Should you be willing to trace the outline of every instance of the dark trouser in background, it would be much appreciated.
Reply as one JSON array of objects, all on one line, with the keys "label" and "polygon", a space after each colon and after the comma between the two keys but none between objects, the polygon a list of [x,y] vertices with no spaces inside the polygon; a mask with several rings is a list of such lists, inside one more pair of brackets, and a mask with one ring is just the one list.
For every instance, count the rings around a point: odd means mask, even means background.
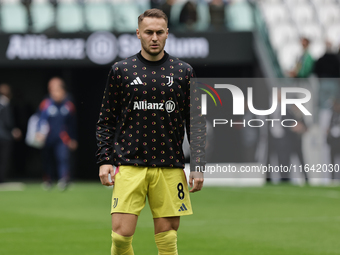
[{"label": "dark trouser in background", "polygon": [[6,176],[9,170],[10,165],[13,142],[9,140],[0,139],[0,183],[5,181]]},{"label": "dark trouser in background", "polygon": [[[293,153],[296,153],[297,156],[301,165],[304,166],[305,164],[302,148],[302,142],[301,137],[294,141],[293,148]],[[302,167],[303,174],[306,182],[308,182],[308,176],[306,170],[305,172],[305,167]]]},{"label": "dark trouser in background", "polygon": [[59,180],[64,179],[62,180],[67,181],[69,180],[70,158],[70,151],[68,147],[61,141],[51,145],[48,145],[43,149],[42,153],[43,159],[43,164],[45,175],[45,181],[47,181],[51,182],[53,178],[53,174],[55,169],[57,170]]},{"label": "dark trouser in background", "polygon": [[334,148],[331,147],[330,153],[331,163],[333,167],[333,171],[331,173],[331,179],[333,180],[338,179],[336,180],[340,180],[340,176],[339,176],[340,174],[336,171],[338,171],[338,166],[335,165],[340,163],[336,160],[336,156],[339,156],[340,153],[339,150],[340,149]]},{"label": "dark trouser in background", "polygon": [[[290,157],[292,149],[292,145],[288,138],[275,138],[271,137],[269,141],[268,156],[268,164],[274,164],[270,162],[271,157],[272,153],[277,155],[278,162],[278,166],[282,166],[282,168],[289,169],[290,165]],[[290,181],[290,172],[280,171],[280,178],[282,182],[286,182]],[[268,172],[267,179],[272,177],[270,175]]]}]

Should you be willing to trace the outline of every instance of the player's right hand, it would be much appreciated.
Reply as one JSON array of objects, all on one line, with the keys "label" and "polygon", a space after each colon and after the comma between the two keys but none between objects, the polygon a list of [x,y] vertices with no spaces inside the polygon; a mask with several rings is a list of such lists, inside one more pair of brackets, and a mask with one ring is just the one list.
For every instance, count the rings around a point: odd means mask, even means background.
[{"label": "player's right hand", "polygon": [[201,190],[203,186],[204,178],[204,174],[201,172],[190,172],[189,179],[189,184],[191,188],[189,191],[191,193],[193,193]]},{"label": "player's right hand", "polygon": [[[101,165],[99,169],[99,176],[102,184],[106,186],[110,186],[114,185],[114,171],[115,173],[113,166],[109,164],[103,164],[105,165]],[[109,173],[111,176],[111,178],[109,178]]]}]

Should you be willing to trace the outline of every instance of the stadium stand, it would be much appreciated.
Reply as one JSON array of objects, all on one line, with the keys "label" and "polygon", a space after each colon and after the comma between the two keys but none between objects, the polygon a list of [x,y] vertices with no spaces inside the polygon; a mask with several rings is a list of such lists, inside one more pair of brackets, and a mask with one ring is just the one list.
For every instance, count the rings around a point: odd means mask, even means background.
[{"label": "stadium stand", "polygon": [[286,0],[285,2],[290,6],[298,5],[307,3],[309,1],[307,0]]},{"label": "stadium stand", "polygon": [[88,0],[84,7],[85,15],[85,20],[87,25],[87,29],[90,31],[105,30],[109,31],[113,30],[114,25],[113,27],[114,22],[113,17],[113,12],[110,7],[111,7],[106,1],[100,0]]},{"label": "stadium stand", "polygon": [[298,32],[296,28],[295,28],[293,24],[286,22],[288,23],[282,23],[269,29],[269,36],[273,46],[276,50],[280,49],[283,45],[289,43],[293,41],[297,41],[298,37]]},{"label": "stadium stand", "polygon": [[[84,1],[70,0],[60,0],[54,5],[50,0],[32,0],[32,4],[27,4],[27,8],[18,0],[2,0],[0,13],[1,31],[7,33],[29,32],[42,33],[51,28],[62,33],[68,33],[92,31],[134,32],[137,26],[136,21],[139,14],[150,7],[150,1],[146,0],[139,1],[129,0],[88,0]],[[262,0],[260,1],[252,1],[253,5],[259,10],[265,21],[265,31],[274,53],[284,73],[295,62],[298,55],[302,53],[301,47],[296,46],[302,36],[311,40],[310,49],[314,58],[321,56],[325,51],[325,40],[332,42],[334,51],[338,50],[340,43],[340,0]],[[254,29],[254,14],[249,0],[234,0],[225,5],[225,18],[224,23],[227,30],[234,31],[250,31]],[[196,7],[197,21],[189,28],[194,31],[206,31],[210,30],[211,15],[209,9],[209,1],[199,0],[193,1]],[[187,0],[178,0],[171,7],[169,21],[173,29],[181,32],[184,28],[179,21],[181,12]],[[291,53],[286,49],[292,49]]]},{"label": "stadium stand", "polygon": [[281,3],[280,2],[270,3],[263,2],[260,7],[261,7],[262,13],[265,19],[268,26],[272,26],[279,23],[284,22],[285,22],[289,19],[289,15],[285,5],[284,5]]},{"label": "stadium stand", "polygon": [[307,3],[303,3],[305,4],[298,4],[290,5],[289,7],[292,19],[298,26],[301,25],[306,24],[315,20],[315,14],[313,9],[311,5]]},{"label": "stadium stand", "polygon": [[138,6],[136,5],[125,3],[113,3],[112,5],[114,20],[115,31],[122,32],[133,32],[136,30],[137,26],[137,19],[140,13]]},{"label": "stadium stand", "polygon": [[309,50],[311,54],[314,59],[318,59],[324,54],[326,50],[326,46],[325,42],[320,40],[321,41],[313,41],[310,46],[309,49]]},{"label": "stadium stand", "polygon": [[330,4],[336,2],[336,0],[311,0],[312,3],[319,6],[326,4]]},{"label": "stadium stand", "polygon": [[227,7],[227,15],[226,13],[227,20],[227,24],[228,28],[232,31],[250,31],[254,28],[253,15],[251,7],[247,1],[234,1],[234,4],[233,2],[229,5]]},{"label": "stadium stand", "polygon": [[[339,23],[333,24],[327,28],[326,35],[327,39],[334,45],[339,45],[340,41],[340,21]],[[336,46],[335,48],[337,48]]]},{"label": "stadium stand", "polygon": [[290,70],[294,67],[297,60],[301,54],[302,53],[302,49],[301,44],[297,41],[295,41],[288,44],[286,44],[279,50],[278,55],[278,59],[282,69],[285,70]]},{"label": "stadium stand", "polygon": [[339,22],[340,20],[340,8],[338,5],[332,4],[326,4],[328,5],[323,5],[317,6],[318,10],[318,18],[321,24],[325,27],[326,27],[336,22]]},{"label": "stadium stand", "polygon": [[61,32],[68,33],[74,32],[78,32],[84,30],[84,17],[81,6],[79,3],[73,0],[59,0],[57,8],[57,14],[56,12],[57,17],[56,24],[57,29]]},{"label": "stadium stand", "polygon": [[[131,0],[57,0],[1,0],[0,4],[2,7],[0,11],[1,31],[6,33],[31,32],[35,33],[54,32],[68,33],[92,31],[134,32],[136,28],[136,23],[135,21],[139,14],[150,8],[150,1],[146,0],[137,1]],[[249,31],[254,28],[253,15],[251,5],[245,0],[233,0],[224,6],[224,28],[233,31]],[[207,31],[212,28],[209,6],[209,1],[203,0],[190,1],[194,4],[197,15],[197,20],[190,28],[190,30],[197,31]],[[169,17],[169,21],[173,30],[182,31],[186,29],[179,22],[181,12],[184,6],[189,1],[183,0],[178,0],[172,5]],[[278,0],[271,0],[275,6],[274,10],[268,7],[267,19],[275,19],[277,20],[286,19],[287,15],[282,8],[282,3]],[[270,24],[274,22],[269,21]]]},{"label": "stadium stand", "polygon": [[42,32],[49,28],[53,26],[55,22],[55,14],[53,5],[48,1],[46,0],[33,0],[30,6],[30,10],[32,19],[32,31],[38,33]]},{"label": "stadium stand", "polygon": [[324,39],[324,35],[322,27],[317,23],[315,22],[312,22],[308,23],[301,25],[298,26],[299,34],[304,37],[306,37],[312,41],[319,41]]},{"label": "stadium stand", "polygon": [[311,42],[310,47],[310,51],[313,58],[317,59],[325,53],[326,49],[325,42],[329,41],[332,43],[334,51],[338,51],[340,43],[340,1],[336,0],[263,0],[257,4],[264,18],[269,40],[275,52],[283,72],[287,72],[291,68],[302,53],[302,49],[299,45],[299,41],[301,37],[307,37]]},{"label": "stadium stand", "polygon": [[0,10],[1,18],[1,29],[3,32],[10,33],[18,33],[27,31],[28,25],[28,17],[27,12],[25,8],[20,2],[20,0],[3,0],[1,4],[1,12]]},{"label": "stadium stand", "polygon": [[200,3],[198,4],[197,5],[197,10],[198,20],[196,24],[196,30],[199,31],[204,31],[208,29],[210,24],[210,15],[209,8],[207,3]]}]

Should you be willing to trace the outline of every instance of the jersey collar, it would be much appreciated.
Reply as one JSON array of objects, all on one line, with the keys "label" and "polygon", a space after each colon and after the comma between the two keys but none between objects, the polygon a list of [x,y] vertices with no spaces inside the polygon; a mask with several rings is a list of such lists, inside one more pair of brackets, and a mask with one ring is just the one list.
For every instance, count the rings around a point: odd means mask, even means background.
[{"label": "jersey collar", "polygon": [[164,55],[161,60],[155,61],[150,61],[146,59],[142,56],[141,51],[137,54],[138,59],[142,62],[147,65],[156,66],[163,64],[167,59],[168,59],[169,55],[166,51],[164,51]]}]

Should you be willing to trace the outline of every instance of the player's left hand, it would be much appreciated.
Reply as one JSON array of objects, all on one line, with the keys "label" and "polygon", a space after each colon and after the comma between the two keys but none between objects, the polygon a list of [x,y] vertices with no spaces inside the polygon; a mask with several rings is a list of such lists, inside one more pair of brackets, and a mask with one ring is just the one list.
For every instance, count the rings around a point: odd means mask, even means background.
[{"label": "player's left hand", "polygon": [[190,172],[189,179],[189,183],[191,190],[189,192],[193,193],[201,190],[203,186],[204,178],[203,172]]}]

